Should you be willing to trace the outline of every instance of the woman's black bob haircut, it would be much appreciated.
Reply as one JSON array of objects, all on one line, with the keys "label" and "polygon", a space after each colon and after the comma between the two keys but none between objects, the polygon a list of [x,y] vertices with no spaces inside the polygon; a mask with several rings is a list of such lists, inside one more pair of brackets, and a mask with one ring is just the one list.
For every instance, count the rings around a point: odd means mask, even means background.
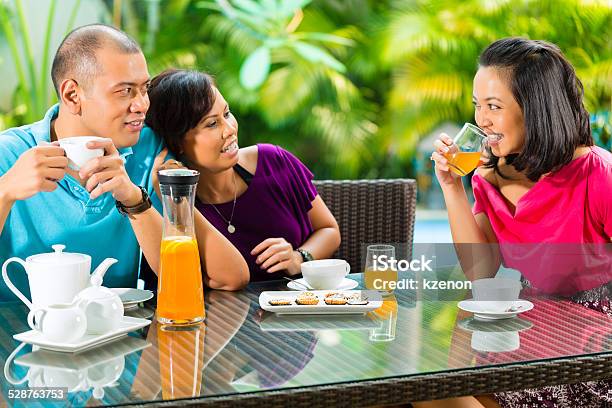
[{"label": "woman's black bob haircut", "polygon": [[170,151],[175,157],[180,158],[183,152],[181,146],[186,133],[197,126],[202,118],[211,111],[215,101],[215,86],[213,78],[205,73],[197,71],[174,69],[168,69],[153,78],[148,92],[150,101],[150,107],[146,115],[145,122],[154,132],[164,140]]},{"label": "woman's black bob haircut", "polygon": [[[490,67],[500,70],[501,77],[507,79],[510,88],[523,113],[526,135],[523,150],[519,153],[506,156],[506,162],[525,174],[532,181],[538,181],[542,175],[557,170],[571,161],[576,148],[582,145],[593,146],[588,113],[583,104],[583,85],[577,77],[574,69],[556,45],[543,41],[512,37],[501,39],[490,44],[479,57],[479,67]],[[498,168],[499,157],[493,156],[489,148],[491,159],[486,167],[493,168],[501,175]]]}]

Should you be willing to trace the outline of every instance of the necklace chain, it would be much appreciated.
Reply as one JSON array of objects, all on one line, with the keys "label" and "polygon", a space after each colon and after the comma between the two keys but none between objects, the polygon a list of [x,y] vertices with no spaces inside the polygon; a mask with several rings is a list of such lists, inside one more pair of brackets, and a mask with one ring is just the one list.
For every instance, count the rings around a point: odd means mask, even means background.
[{"label": "necklace chain", "polygon": [[234,188],[234,195],[232,209],[230,218],[227,220],[214,204],[210,203],[210,204],[223,220],[225,222],[228,224],[227,228],[228,232],[232,234],[234,233],[236,229],[234,225],[232,223],[235,208],[236,204],[237,192],[237,188],[234,170],[232,169],[233,182]]}]

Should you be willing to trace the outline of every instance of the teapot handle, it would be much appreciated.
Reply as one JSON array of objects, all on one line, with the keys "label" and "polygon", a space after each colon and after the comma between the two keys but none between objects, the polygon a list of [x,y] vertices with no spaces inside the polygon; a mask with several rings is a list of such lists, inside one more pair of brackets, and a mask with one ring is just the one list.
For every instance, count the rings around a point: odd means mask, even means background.
[{"label": "teapot handle", "polygon": [[3,279],[7,286],[21,301],[25,303],[27,307],[31,310],[34,308],[31,302],[24,296],[22,292],[18,290],[16,286],[9,280],[7,268],[11,262],[16,262],[21,264],[26,271],[26,263],[21,259],[17,257],[12,257],[5,261],[2,267],[2,275]]},{"label": "teapot handle", "polygon": [[27,379],[27,374],[21,379],[17,379],[11,374],[10,370],[10,366],[15,356],[26,344],[22,342],[8,357],[5,363],[4,368],[4,375],[8,382],[14,385],[18,385],[24,383]]}]

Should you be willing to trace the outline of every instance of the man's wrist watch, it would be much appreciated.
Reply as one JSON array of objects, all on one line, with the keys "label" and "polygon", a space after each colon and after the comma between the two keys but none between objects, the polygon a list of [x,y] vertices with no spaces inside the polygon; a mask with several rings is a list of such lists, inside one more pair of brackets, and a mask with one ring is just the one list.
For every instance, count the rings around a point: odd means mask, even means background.
[{"label": "man's wrist watch", "polygon": [[302,248],[297,248],[296,251],[301,255],[303,262],[306,262],[314,260],[314,258],[311,253],[306,250]]},{"label": "man's wrist watch", "polygon": [[116,207],[119,212],[123,215],[130,217],[134,215],[139,214],[151,208],[152,204],[149,196],[147,192],[143,187],[139,186],[142,194],[142,200],[139,204],[130,207],[124,206],[121,202],[116,200]]}]

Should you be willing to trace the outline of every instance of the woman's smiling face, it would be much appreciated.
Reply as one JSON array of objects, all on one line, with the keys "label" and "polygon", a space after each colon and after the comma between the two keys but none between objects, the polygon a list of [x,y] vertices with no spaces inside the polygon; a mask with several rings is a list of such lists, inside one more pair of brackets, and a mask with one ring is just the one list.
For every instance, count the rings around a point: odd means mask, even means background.
[{"label": "woman's smiling face", "polygon": [[212,108],[200,121],[195,127],[186,133],[182,146],[185,156],[189,162],[198,167],[207,169],[214,172],[229,169],[238,162],[238,140],[237,136],[238,126],[236,119],[231,112],[227,103],[217,89],[213,87],[215,95],[215,101]]},{"label": "woman's smiling face", "polygon": [[477,124],[489,136],[488,142],[493,154],[498,157],[504,157],[510,154],[520,153],[524,145],[526,133],[523,112],[515,99],[509,86],[509,80],[504,72],[494,67],[481,67],[475,75],[473,83],[473,103],[475,107],[475,119]]}]

